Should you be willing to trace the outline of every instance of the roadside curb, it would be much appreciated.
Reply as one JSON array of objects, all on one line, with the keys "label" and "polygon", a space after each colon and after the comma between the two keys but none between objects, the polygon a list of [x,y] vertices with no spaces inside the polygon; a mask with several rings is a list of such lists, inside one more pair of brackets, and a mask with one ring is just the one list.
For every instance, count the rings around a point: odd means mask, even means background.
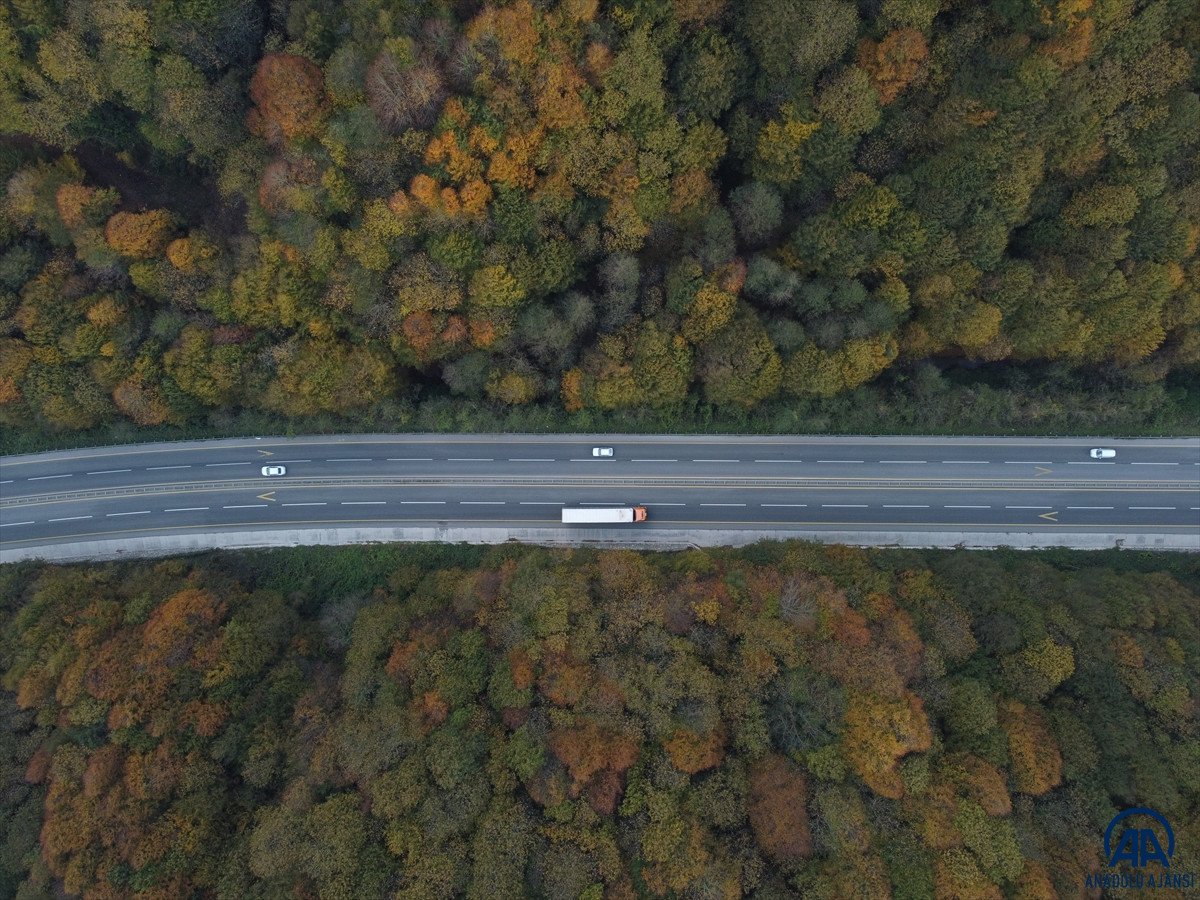
[{"label": "roadside curb", "polygon": [[298,528],[255,531],[231,531],[123,538],[0,550],[0,565],[24,561],[67,562],[167,556],[226,549],[260,549],[323,545],[333,546],[403,542],[493,544],[515,542],[547,546],[581,546],[665,550],[720,546],[737,547],[762,541],[803,540],[868,547],[924,549],[988,549],[1007,548],[1031,550],[1065,548],[1084,550],[1200,551],[1194,534],[1108,534],[1059,532],[1035,534],[1016,532],[880,532],[841,530],[751,530],[657,529],[639,536],[631,531],[600,528],[403,526],[399,527]]}]

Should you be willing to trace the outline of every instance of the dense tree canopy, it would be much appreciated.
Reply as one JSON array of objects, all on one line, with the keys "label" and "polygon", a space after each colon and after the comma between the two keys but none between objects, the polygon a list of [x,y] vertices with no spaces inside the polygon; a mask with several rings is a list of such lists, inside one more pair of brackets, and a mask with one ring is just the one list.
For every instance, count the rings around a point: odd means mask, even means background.
[{"label": "dense tree canopy", "polygon": [[258,407],[296,417],[324,410],[354,417],[370,406],[448,395],[479,404],[575,411],[707,406],[720,412],[834,396],[923,361],[1116,368],[1144,384],[1200,366],[1200,113],[1197,50],[1200,16],[1193,0],[1042,0],[1024,3],[667,0],[458,3],[418,0],[163,3],[146,0],[82,0],[68,4],[19,2],[0,11],[0,173],[6,184],[0,227],[0,333],[7,349],[0,380],[0,422],[64,431],[127,418],[143,424],[195,422],[214,412]]},{"label": "dense tree canopy", "polygon": [[1177,838],[1172,872],[1200,869],[1200,568],[1187,557],[881,552],[784,542],[745,549],[669,553],[434,546],[295,550],[80,567],[10,566],[0,572],[0,893],[5,896],[170,897],[730,897],[1063,898],[1084,896],[1083,879],[1101,866],[1103,828],[1119,808],[1148,805],[1170,818]]}]

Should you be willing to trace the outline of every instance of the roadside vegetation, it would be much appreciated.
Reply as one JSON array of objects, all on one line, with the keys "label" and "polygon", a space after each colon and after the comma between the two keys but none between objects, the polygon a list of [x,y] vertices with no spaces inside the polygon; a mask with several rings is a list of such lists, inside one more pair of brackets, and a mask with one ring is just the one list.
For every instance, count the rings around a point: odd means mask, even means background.
[{"label": "roadside vegetation", "polygon": [[1042,0],[1020,3],[675,0],[449,3],[386,0],[174,3],[81,0],[68,4],[21,2],[0,11],[0,419],[10,448],[142,434],[229,433],[249,422],[302,431],[364,427],[816,431],[1094,431],[1150,434],[1194,430],[1200,350],[1200,116],[1197,67],[1200,17],[1192,0]]},{"label": "roadside vegetation", "polygon": [[1200,869],[1200,561],[1186,554],[873,551],[796,542],[678,553],[418,545],[217,554],[163,561],[60,567],[25,564],[0,568],[0,896],[130,897],[598,897],[1047,898],[1081,896],[1083,879],[1101,866],[1104,826],[1119,808],[1152,806],[1175,825],[1175,871]]}]

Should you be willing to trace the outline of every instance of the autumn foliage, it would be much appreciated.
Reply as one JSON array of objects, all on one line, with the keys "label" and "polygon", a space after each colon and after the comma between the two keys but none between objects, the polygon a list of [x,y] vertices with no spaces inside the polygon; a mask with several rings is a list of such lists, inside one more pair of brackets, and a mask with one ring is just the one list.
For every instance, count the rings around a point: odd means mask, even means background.
[{"label": "autumn foliage", "polygon": [[249,83],[250,96],[255,105],[249,112],[247,121],[250,129],[273,144],[314,134],[325,112],[323,93],[323,77],[320,69],[308,59],[292,54],[276,53],[262,57]]},{"label": "autumn foliage", "polygon": [[[592,896],[682,895],[809,895],[815,884],[852,886],[829,896],[1072,897],[1096,856],[1106,820],[1130,791],[1181,824],[1196,810],[1187,754],[1195,724],[1196,590],[1150,557],[1117,573],[1090,561],[980,554],[969,557],[783,543],[669,555],[502,547],[316,549],[79,567],[25,566],[7,573],[0,615],[5,793],[0,800],[0,838],[22,852],[0,856],[0,881],[29,891],[53,877],[68,894],[103,897],[437,894]],[[1012,679],[1013,660],[1042,671],[1035,690]]]}]

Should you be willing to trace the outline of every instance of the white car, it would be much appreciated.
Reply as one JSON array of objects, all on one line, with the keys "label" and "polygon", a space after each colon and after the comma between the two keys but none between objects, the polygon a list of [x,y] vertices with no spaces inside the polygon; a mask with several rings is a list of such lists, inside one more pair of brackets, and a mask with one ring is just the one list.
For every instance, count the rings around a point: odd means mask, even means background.
[{"label": "white car", "polygon": [[1090,451],[1091,458],[1096,459],[1110,459],[1116,456],[1116,449],[1100,448],[1095,448]]},{"label": "white car", "polygon": [[614,457],[614,449],[611,447],[594,447],[592,450],[592,457]]},{"label": "white car", "polygon": [[262,467],[261,472],[262,476],[282,476],[286,474],[286,468],[281,465],[268,465]]}]

